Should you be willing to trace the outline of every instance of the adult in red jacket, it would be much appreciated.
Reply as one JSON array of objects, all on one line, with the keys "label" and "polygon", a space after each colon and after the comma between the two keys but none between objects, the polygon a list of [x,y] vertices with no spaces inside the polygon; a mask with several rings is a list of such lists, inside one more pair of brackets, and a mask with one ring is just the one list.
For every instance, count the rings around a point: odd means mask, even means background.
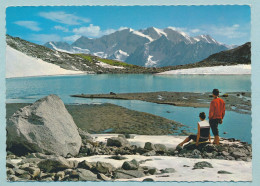
[{"label": "adult in red jacket", "polygon": [[212,132],[214,135],[214,139],[213,143],[217,145],[219,145],[219,135],[218,124],[222,124],[224,116],[225,116],[225,102],[220,98],[219,97],[219,90],[217,89],[213,89],[212,95],[213,93],[213,99],[210,104],[209,115],[209,121]]}]

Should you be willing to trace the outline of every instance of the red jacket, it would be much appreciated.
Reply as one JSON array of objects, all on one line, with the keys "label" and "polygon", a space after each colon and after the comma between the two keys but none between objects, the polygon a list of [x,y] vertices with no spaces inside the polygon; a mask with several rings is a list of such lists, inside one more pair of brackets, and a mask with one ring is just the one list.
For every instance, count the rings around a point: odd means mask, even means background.
[{"label": "red jacket", "polygon": [[209,115],[209,119],[223,119],[225,114],[225,102],[220,98],[216,98],[212,100],[210,104]]}]

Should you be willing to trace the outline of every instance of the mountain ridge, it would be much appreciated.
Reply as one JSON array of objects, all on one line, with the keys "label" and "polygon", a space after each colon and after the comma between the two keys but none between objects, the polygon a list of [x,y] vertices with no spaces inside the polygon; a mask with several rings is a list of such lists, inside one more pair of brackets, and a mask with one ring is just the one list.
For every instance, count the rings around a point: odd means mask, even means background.
[{"label": "mountain ridge", "polygon": [[[109,59],[118,59],[116,54],[120,51],[125,55],[119,59],[130,64],[149,67],[158,67],[176,65],[182,65],[199,61],[207,57],[212,54],[222,51],[227,50],[227,46],[218,42],[209,35],[201,35],[194,37],[192,37],[183,32],[179,31],[172,27],[168,27],[163,29],[152,27],[144,29],[136,30],[129,28],[123,29],[101,37],[92,39],[82,36],[74,42],[68,47],[68,43],[64,44],[64,48],[60,42],[53,46],[54,42],[48,42],[43,45],[52,49],[64,51],[64,50],[68,49],[68,52],[75,53],[86,53]],[[164,49],[159,54],[158,51],[159,46],[166,45],[168,42],[169,48],[163,47]],[[154,48],[154,50],[146,50],[147,46],[150,48]],[[164,44],[161,43],[161,38],[164,38]],[[153,46],[158,42],[158,46]],[[153,63],[150,63],[152,59]]]}]

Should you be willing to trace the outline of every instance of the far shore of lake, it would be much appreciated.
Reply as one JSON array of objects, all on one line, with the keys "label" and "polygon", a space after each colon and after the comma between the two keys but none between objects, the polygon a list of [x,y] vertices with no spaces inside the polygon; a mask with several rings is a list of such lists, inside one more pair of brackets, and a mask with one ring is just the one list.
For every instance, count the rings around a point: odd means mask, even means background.
[{"label": "far shore of lake", "polygon": [[[165,104],[177,106],[190,107],[201,107],[208,108],[212,99],[212,93],[208,92],[204,93],[184,92],[172,92],[162,91],[160,92],[150,92],[128,93],[119,93],[111,92],[108,94],[83,94],[71,95],[72,97],[89,98],[115,99],[128,100],[139,100],[143,101],[156,103],[161,104]],[[226,105],[226,110],[233,111],[242,114],[251,114],[251,92],[228,92],[224,93],[221,93],[220,97],[225,101]]]}]

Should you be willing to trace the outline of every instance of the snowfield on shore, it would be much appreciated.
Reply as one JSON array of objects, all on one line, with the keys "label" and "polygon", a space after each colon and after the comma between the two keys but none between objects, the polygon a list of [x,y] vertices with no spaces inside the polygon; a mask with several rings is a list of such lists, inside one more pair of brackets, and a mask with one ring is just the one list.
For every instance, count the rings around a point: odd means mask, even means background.
[{"label": "snowfield on shore", "polygon": [[157,74],[160,75],[172,75],[181,74],[202,75],[211,75],[209,74],[215,75],[213,74],[220,75],[234,75],[251,74],[251,65],[247,65],[241,64],[240,65],[224,66],[203,67],[186,69],[182,69],[167,71],[160,73]]},{"label": "snowfield on shore", "polygon": [[[225,159],[208,159],[192,158],[172,156],[166,156],[164,155],[160,156],[156,155],[152,156],[147,156],[135,154],[136,155],[121,155],[127,159],[121,160],[111,159],[111,155],[97,155],[81,157],[77,158],[73,157],[67,160],[81,162],[85,160],[88,162],[102,162],[109,163],[115,168],[121,168],[125,161],[130,161],[134,159],[140,163],[140,167],[148,166],[149,167],[156,167],[158,174],[151,175],[149,174],[140,178],[134,177],[130,179],[117,179],[114,181],[138,181],[140,182],[147,178],[151,178],[155,181],[224,181],[234,181],[232,182],[240,181],[247,182],[252,181],[252,161],[223,160]],[[132,135],[132,139],[127,139],[131,145],[136,145],[142,147],[144,146],[145,142],[150,142],[154,144],[163,144],[170,148],[174,148],[187,136],[159,135]],[[119,134],[90,134],[96,142],[106,142],[108,138],[115,137]],[[202,161],[208,162],[213,168],[207,167],[194,169],[194,165],[199,162],[204,162]],[[234,142],[230,142],[222,138],[221,143],[230,143],[239,145],[243,145],[238,141]],[[16,164],[22,161],[22,159],[11,159],[11,162]],[[174,170],[167,173],[158,173],[168,168]],[[220,170],[223,173],[219,173]]]},{"label": "snowfield on shore", "polygon": [[6,50],[6,78],[22,77],[33,76],[42,76],[59,75],[63,75],[82,74],[87,72],[79,71],[67,70],[62,68],[57,65],[46,62],[40,59],[34,58],[14,49],[7,45]]},{"label": "snowfield on shore", "polygon": [[[111,159],[106,155],[99,155],[95,156],[92,156],[80,158],[72,158],[68,160],[76,160],[80,162],[84,160],[91,162],[95,162],[99,161],[109,163],[117,168],[121,167],[124,161],[130,161],[135,158],[138,161],[150,159],[139,166],[144,166],[155,167],[159,170],[167,168],[173,168],[177,171],[174,173],[165,173],[161,175],[154,175],[146,176],[141,178],[125,179],[118,179],[115,181],[141,181],[147,178],[151,178],[155,181],[252,181],[252,166],[251,162],[237,161],[224,160],[210,159],[198,159],[178,157],[166,156],[152,156],[130,155],[123,155],[128,159],[122,160],[117,160]],[[194,164],[202,161],[206,161],[212,164],[213,168],[193,169]],[[217,171],[223,170],[233,173],[231,174],[218,174]]]},{"label": "snowfield on shore", "polygon": [[[72,158],[69,160],[76,160],[80,162],[84,160],[91,162],[96,162],[98,161],[110,163],[117,168],[121,167],[124,161],[130,161],[135,158],[138,161],[150,159],[149,161],[146,161],[142,164],[140,166],[156,167],[158,170],[168,168],[173,168],[177,171],[174,173],[165,173],[161,175],[154,175],[146,176],[141,178],[125,179],[119,179],[115,181],[141,181],[146,178],[151,178],[155,181],[252,181],[252,162],[239,161],[231,160],[207,159],[199,159],[179,157],[167,156],[153,156],[131,155],[123,155],[128,159],[122,160],[117,160],[111,159],[106,155],[97,155],[95,156],[91,156],[79,158]],[[131,145],[135,145],[143,147],[146,142],[150,142],[154,144],[163,144],[169,148],[174,148],[188,136],[157,135],[134,135],[134,139],[127,139]],[[109,138],[118,136],[118,134],[91,134],[95,141],[104,142]],[[202,161],[206,161],[212,164],[213,168],[193,169],[194,164]],[[217,174],[221,170],[230,172],[233,174]],[[221,143],[231,143],[226,141],[221,141]],[[240,144],[238,142],[231,142],[234,143]]]}]

